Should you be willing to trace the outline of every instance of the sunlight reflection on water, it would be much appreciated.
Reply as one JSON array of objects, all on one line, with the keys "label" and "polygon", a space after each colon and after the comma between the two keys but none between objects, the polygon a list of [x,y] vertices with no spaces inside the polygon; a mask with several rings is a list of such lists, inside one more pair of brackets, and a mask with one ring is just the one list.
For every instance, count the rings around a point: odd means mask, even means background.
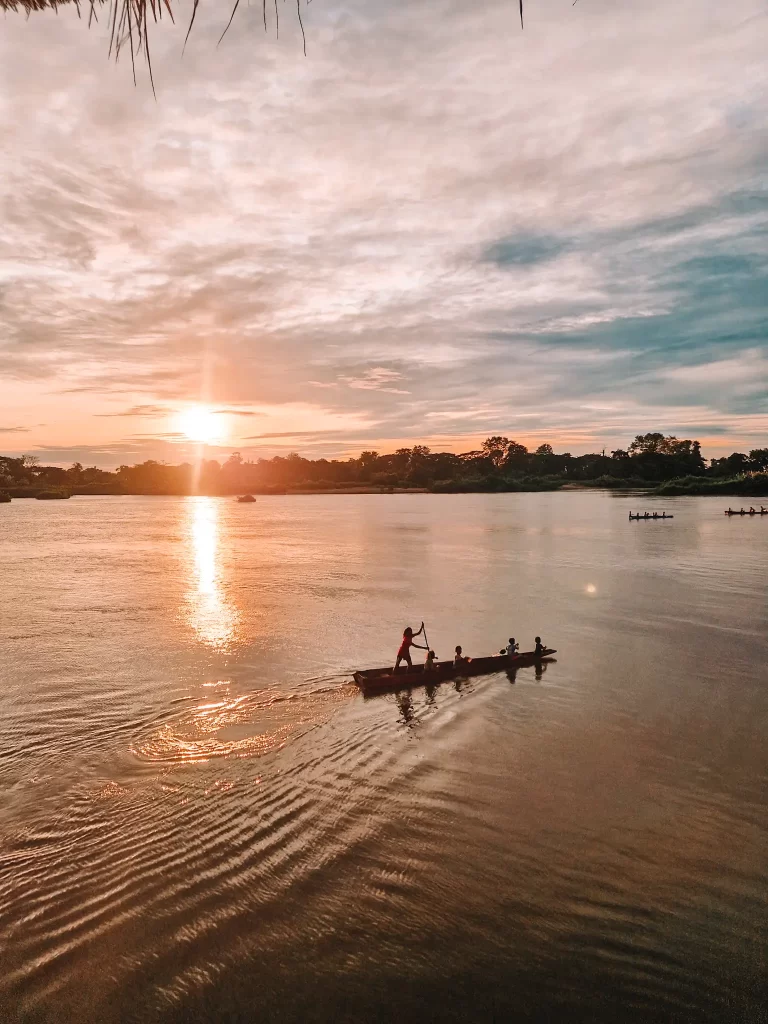
[{"label": "sunlight reflection on water", "polygon": [[215,499],[200,496],[189,499],[189,534],[192,548],[191,583],[187,596],[190,623],[201,642],[218,650],[229,650],[237,638],[239,615],[234,605],[226,598],[221,582],[219,503]]}]

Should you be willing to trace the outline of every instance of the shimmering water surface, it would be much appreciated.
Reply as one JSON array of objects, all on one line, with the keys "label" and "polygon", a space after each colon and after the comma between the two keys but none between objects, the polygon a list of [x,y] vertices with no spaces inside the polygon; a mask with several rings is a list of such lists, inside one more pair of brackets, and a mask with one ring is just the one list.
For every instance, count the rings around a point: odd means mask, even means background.
[{"label": "shimmering water surface", "polygon": [[[725,519],[722,499],[672,499],[672,521],[628,523],[627,513],[639,500],[593,492],[531,495],[384,495],[263,497],[252,506],[211,498],[78,498],[65,502],[16,501],[0,508],[0,1013],[2,1021],[80,1022],[509,1020],[765,1022],[768,944],[768,671],[766,667],[768,520]],[[350,683],[349,670],[391,662],[403,627],[424,618],[437,655],[492,653],[513,633],[529,649],[536,632],[559,651],[555,664],[367,700]]]}]

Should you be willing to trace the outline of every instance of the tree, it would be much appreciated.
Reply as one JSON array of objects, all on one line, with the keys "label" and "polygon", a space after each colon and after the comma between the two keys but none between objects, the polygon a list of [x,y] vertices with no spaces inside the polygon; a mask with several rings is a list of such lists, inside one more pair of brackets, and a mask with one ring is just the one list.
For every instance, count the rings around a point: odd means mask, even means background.
[{"label": "tree", "polygon": [[746,472],[750,469],[750,458],[746,454],[736,452],[727,457],[719,459],[712,459],[711,464],[711,468],[715,475],[727,477],[740,475]]},{"label": "tree", "polygon": [[749,452],[750,467],[753,471],[760,472],[764,472],[768,471],[768,448],[754,449]]},{"label": "tree", "polygon": [[537,448],[534,454],[538,456],[550,456],[554,454],[553,448],[550,444],[544,443]]},{"label": "tree", "polygon": [[503,464],[506,468],[521,473],[528,469],[530,464],[527,447],[514,441],[509,441],[507,445],[503,460]]},{"label": "tree", "polygon": [[665,453],[665,447],[667,440],[662,433],[655,432],[642,435],[637,435],[628,448],[630,456],[645,454]]},{"label": "tree", "polygon": [[487,438],[481,445],[481,449],[489,455],[493,457],[496,452],[505,452],[510,442],[508,438],[500,435],[495,435]]},{"label": "tree", "polygon": [[362,480],[369,480],[372,473],[379,459],[378,452],[371,450],[367,450],[360,453],[357,462],[359,469],[359,475]]}]

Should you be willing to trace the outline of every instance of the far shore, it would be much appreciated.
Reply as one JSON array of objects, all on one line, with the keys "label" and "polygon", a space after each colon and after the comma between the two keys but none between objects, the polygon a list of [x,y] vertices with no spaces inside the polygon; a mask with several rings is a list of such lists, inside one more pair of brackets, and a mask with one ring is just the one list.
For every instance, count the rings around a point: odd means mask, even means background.
[{"label": "far shore", "polygon": [[72,496],[148,496],[152,497],[193,496],[236,498],[247,493],[260,497],[288,495],[426,494],[495,493],[524,493],[605,491],[651,497],[700,496],[738,497],[751,500],[768,496],[768,474],[757,474],[739,479],[713,481],[690,478],[669,481],[655,486],[651,483],[640,484],[621,481],[567,482],[551,481],[545,486],[529,486],[524,483],[516,483],[503,487],[453,486],[412,487],[363,484],[334,488],[296,487],[255,489],[251,491],[189,491],[165,489],[149,490],[127,490],[109,486],[90,485],[83,487],[62,488],[57,492],[50,488],[24,487],[7,487],[0,492],[0,499],[68,498]]}]

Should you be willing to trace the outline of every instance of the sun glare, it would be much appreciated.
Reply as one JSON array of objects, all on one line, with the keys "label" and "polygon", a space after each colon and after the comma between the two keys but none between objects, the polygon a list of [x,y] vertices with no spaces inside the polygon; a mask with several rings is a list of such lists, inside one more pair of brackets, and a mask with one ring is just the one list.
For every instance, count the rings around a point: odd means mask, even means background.
[{"label": "sun glare", "polygon": [[224,417],[214,413],[211,409],[204,406],[191,406],[180,414],[180,428],[189,440],[201,443],[211,443],[221,438],[225,431]]}]

